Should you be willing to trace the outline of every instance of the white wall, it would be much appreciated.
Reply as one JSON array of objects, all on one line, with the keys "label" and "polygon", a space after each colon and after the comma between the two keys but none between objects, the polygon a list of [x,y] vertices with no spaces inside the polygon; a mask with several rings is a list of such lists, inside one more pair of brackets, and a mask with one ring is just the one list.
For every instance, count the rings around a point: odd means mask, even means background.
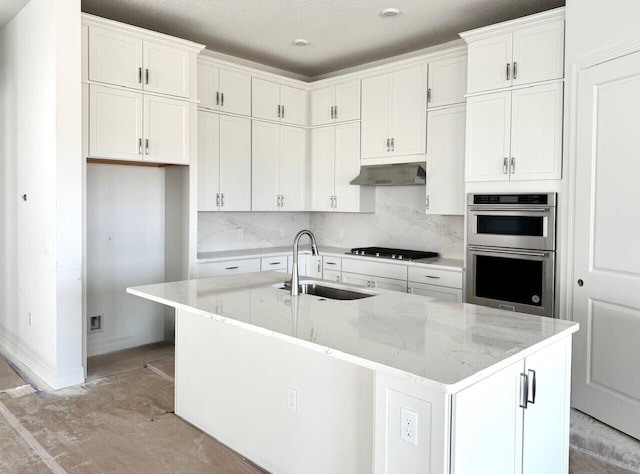
[{"label": "white wall", "polygon": [[104,164],[87,164],[87,317],[102,315],[103,328],[101,332],[89,333],[87,339],[87,355],[94,355],[164,340],[164,306],[125,294],[127,287],[165,281],[165,169],[157,167],[144,167]]},{"label": "white wall", "polygon": [[56,388],[83,382],[82,363],[82,186],[80,70],[80,0],[31,0],[0,32],[0,98],[1,102],[0,143],[0,267],[2,271],[0,286],[0,347],[17,363],[24,366],[49,385]]}]

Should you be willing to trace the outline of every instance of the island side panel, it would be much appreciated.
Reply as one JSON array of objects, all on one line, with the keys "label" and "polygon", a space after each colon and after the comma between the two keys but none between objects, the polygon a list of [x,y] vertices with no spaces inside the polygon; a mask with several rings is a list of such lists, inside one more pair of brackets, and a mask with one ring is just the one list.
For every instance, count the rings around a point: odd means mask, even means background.
[{"label": "island side panel", "polygon": [[[325,473],[329,472],[358,473],[372,472],[373,446],[373,402],[374,384],[372,371],[293,344],[278,337],[266,335],[184,310],[178,310],[176,317],[176,392],[175,413],[270,472],[287,473]],[[296,390],[296,412],[288,407],[289,387]]]}]

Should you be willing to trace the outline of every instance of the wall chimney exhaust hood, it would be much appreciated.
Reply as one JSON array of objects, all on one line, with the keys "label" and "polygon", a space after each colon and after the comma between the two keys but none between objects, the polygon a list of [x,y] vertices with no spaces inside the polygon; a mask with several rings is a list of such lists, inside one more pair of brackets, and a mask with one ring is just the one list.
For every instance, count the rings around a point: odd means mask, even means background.
[{"label": "wall chimney exhaust hood", "polygon": [[426,173],[425,169],[426,163],[402,163],[398,164],[361,166],[360,174],[349,183],[353,185],[374,186],[409,185],[424,185],[426,182]]}]

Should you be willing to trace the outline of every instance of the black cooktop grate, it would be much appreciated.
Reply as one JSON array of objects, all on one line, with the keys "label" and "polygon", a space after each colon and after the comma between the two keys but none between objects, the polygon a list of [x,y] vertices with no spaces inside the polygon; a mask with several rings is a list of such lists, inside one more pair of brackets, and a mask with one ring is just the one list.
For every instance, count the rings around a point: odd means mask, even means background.
[{"label": "black cooktop grate", "polygon": [[351,248],[351,254],[387,258],[391,258],[405,260],[413,260],[438,257],[440,255],[435,252],[420,251],[412,250],[389,248],[379,247],[363,247],[359,248]]}]

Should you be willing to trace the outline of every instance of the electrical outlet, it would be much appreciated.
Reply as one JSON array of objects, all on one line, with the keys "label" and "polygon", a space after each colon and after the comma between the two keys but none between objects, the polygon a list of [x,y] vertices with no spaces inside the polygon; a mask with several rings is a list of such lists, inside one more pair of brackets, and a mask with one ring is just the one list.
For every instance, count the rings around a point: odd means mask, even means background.
[{"label": "electrical outlet", "polygon": [[407,442],[417,446],[418,424],[418,414],[414,411],[410,410],[406,408],[401,408],[401,413],[400,420],[401,418],[400,435],[401,439]]},{"label": "electrical outlet", "polygon": [[243,229],[241,228],[237,228],[237,238],[239,238],[239,239],[243,238]]},{"label": "electrical outlet", "polygon": [[296,389],[289,387],[288,386],[287,400],[287,404],[289,409],[295,412],[297,411],[297,393]]},{"label": "electrical outlet", "polygon": [[102,331],[102,314],[98,315],[89,317],[89,323],[88,332],[92,333],[94,332],[98,332]]}]

